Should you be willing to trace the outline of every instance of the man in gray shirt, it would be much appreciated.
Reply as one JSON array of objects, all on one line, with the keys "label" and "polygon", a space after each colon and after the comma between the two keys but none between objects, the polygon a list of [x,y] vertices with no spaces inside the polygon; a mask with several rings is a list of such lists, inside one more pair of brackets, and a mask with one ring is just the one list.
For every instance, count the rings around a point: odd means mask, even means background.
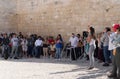
[{"label": "man in gray shirt", "polygon": [[11,54],[11,58],[14,57],[14,59],[17,59],[18,53],[18,41],[19,41],[16,35],[17,34],[14,34],[11,40],[12,48]]},{"label": "man in gray shirt", "polygon": [[109,42],[108,32],[112,30],[108,27],[105,28],[105,33],[103,35],[101,39],[101,41],[103,44],[103,52],[105,60],[105,64],[104,62],[103,66],[109,66],[110,58],[110,51],[108,50]]}]

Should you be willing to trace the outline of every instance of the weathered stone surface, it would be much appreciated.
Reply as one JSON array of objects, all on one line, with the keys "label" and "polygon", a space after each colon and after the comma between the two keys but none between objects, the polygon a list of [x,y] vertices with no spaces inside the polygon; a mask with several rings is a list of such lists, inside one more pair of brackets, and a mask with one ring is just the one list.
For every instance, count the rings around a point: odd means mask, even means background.
[{"label": "weathered stone surface", "polygon": [[0,32],[6,32],[13,31],[17,31],[14,29],[17,29],[17,24],[16,11],[16,0],[0,0]]},{"label": "weathered stone surface", "polygon": [[92,25],[94,26],[97,32],[98,32],[102,31],[104,27],[109,26],[110,26],[114,23],[120,23],[120,10],[119,12],[120,4],[120,0],[0,0],[0,10],[1,8],[0,17],[0,21],[1,31],[21,31],[27,34],[36,33],[40,34],[41,35],[56,35],[59,33],[61,33],[64,37],[65,39],[69,39],[68,38],[72,32],[78,33],[82,33],[82,31],[86,30],[87,26],[91,24]]}]

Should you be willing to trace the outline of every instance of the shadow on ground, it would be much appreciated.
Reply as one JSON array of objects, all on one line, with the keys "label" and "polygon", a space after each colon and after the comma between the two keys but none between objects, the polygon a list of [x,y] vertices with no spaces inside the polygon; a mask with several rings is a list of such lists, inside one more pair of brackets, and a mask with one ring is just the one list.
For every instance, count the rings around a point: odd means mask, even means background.
[{"label": "shadow on ground", "polygon": [[108,68],[102,67],[102,64],[98,64],[97,62],[96,67],[96,68],[92,70],[87,70],[88,64],[89,66],[89,61],[83,60],[72,61],[68,59],[57,60],[53,59],[47,59],[43,58],[39,59],[33,58],[29,58],[31,59],[20,59],[16,60],[12,59],[4,60],[5,59],[0,59],[0,61],[11,62],[24,63],[22,62],[31,63],[45,63],[60,64],[75,65],[79,67],[66,71],[64,71],[62,70],[58,72],[48,73],[51,75],[57,74],[55,75],[59,74],[58,75],[60,74],[71,73],[82,71],[88,72],[86,73],[79,73],[78,76],[79,78],[76,79],[95,79],[101,76],[106,75],[106,73],[112,68],[110,67],[106,67]]}]

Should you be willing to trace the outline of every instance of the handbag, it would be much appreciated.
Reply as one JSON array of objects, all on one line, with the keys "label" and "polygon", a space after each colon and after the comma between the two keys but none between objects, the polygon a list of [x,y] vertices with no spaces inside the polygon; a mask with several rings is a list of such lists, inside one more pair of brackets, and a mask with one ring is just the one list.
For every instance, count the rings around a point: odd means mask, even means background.
[{"label": "handbag", "polygon": [[113,54],[115,57],[116,53],[116,49],[113,50]]}]

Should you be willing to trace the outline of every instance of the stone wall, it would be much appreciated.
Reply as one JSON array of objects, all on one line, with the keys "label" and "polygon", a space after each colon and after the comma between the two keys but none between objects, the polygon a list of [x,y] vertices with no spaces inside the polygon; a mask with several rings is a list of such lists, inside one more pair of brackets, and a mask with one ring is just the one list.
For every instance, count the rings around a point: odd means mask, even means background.
[{"label": "stone wall", "polygon": [[[2,14],[0,13],[1,17],[0,19],[1,27],[3,27],[2,30],[9,31],[21,31],[27,34],[36,33],[37,33],[44,36],[49,35],[56,35],[60,32],[67,41],[68,39],[72,32],[77,33],[82,33],[82,31],[86,30],[87,26],[89,25],[93,25],[95,28],[97,32],[98,32],[102,31],[104,27],[109,26],[110,26],[114,23],[120,23],[120,10],[119,12],[120,4],[120,0],[0,0],[0,3],[2,8],[4,12]],[[5,15],[4,13],[5,11]]]},{"label": "stone wall", "polygon": [[17,29],[17,24],[16,11],[16,5],[17,7],[16,2],[17,4],[16,0],[0,0],[0,32],[6,32],[15,31],[16,33]]}]

